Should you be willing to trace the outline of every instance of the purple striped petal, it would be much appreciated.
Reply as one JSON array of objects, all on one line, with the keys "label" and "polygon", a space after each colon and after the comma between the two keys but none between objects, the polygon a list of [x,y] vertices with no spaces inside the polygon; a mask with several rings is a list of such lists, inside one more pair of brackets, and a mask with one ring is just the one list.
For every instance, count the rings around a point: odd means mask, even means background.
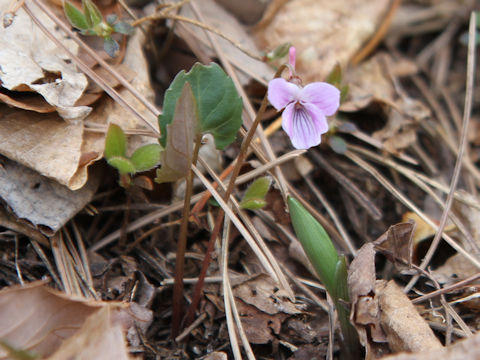
[{"label": "purple striped petal", "polygon": [[270,81],[268,87],[268,99],[273,106],[278,110],[280,110],[287,106],[290,103],[295,100],[300,90],[298,86],[289,82],[282,78],[277,78]]},{"label": "purple striped petal", "polygon": [[298,97],[301,103],[305,105],[309,103],[315,105],[322,111],[324,115],[329,116],[334,114],[338,109],[340,102],[340,91],[334,86],[324,82],[316,82],[307,85],[299,91]]},{"label": "purple striped petal", "polygon": [[283,119],[282,126],[284,130],[289,136],[294,147],[298,149],[306,149],[320,144],[322,134],[328,131],[328,125],[325,117],[321,111],[314,105],[306,104],[306,106],[302,106],[298,104],[289,104],[283,113]]}]

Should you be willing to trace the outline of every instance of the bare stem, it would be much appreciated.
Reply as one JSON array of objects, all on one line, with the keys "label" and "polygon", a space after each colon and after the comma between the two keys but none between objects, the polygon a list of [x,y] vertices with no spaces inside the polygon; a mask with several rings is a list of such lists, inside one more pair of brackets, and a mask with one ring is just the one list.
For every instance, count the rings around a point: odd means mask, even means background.
[{"label": "bare stem", "polygon": [[[183,298],[183,285],[185,255],[187,238],[188,221],[190,212],[190,206],[193,189],[193,183],[194,173],[190,168],[186,182],[186,191],[184,203],[182,220],[180,228],[180,232],[177,247],[175,273],[175,278],[173,292],[173,300],[172,331],[172,338],[176,338],[179,334],[181,318],[182,318]],[[191,164],[196,165],[201,144],[201,136],[197,136]]]}]

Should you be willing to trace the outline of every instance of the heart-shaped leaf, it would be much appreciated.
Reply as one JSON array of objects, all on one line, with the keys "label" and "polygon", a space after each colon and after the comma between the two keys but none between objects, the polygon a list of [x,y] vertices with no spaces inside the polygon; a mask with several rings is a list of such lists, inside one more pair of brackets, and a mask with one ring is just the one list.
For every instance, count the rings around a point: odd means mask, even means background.
[{"label": "heart-shaped leaf", "polygon": [[64,4],[64,8],[65,14],[71,25],[78,29],[83,30],[85,30],[89,28],[85,15],[71,3],[69,1],[65,1]]},{"label": "heart-shaped leaf", "polygon": [[218,65],[213,63],[207,66],[196,63],[188,74],[183,71],[178,74],[171,84],[164,97],[163,110],[163,114],[159,116],[159,123],[162,135],[159,142],[165,147],[167,142],[168,132],[167,125],[173,121],[176,103],[179,98],[185,83],[188,82],[191,86],[196,103],[199,124],[195,125],[196,135],[207,133],[211,133],[214,137],[217,149],[223,149],[233,141],[242,123],[241,115],[242,113],[242,101],[238,94],[232,81]]},{"label": "heart-shaped leaf", "polygon": [[147,144],[137,149],[132,155],[130,159],[134,166],[137,172],[145,171],[149,170],[153,168],[160,163],[162,148],[159,144]]},{"label": "heart-shaped leaf", "polygon": [[263,208],[266,204],[265,197],[269,190],[271,183],[271,178],[266,176],[257,179],[249,186],[240,204],[241,208],[253,210]]},{"label": "heart-shaped leaf", "polygon": [[113,25],[113,28],[115,32],[120,33],[126,35],[132,35],[134,31],[134,27],[127,23],[122,21]]},{"label": "heart-shaped leaf", "polygon": [[195,100],[190,84],[184,81],[182,90],[175,107],[173,121],[167,125],[166,130],[169,134],[166,138],[165,150],[161,153],[161,168],[157,170],[157,176],[154,180],[159,183],[174,181],[187,175],[191,165],[193,153],[193,144],[195,137],[195,130],[198,121]]},{"label": "heart-shaped leaf", "polygon": [[104,156],[107,160],[113,157],[118,157],[116,156],[124,157],[126,154],[127,144],[127,140],[125,135],[122,129],[118,125],[114,124],[110,124],[106,135],[105,144]]},{"label": "heart-shaped leaf", "polygon": [[108,36],[104,38],[104,49],[107,54],[111,57],[113,58],[120,48],[118,43],[113,39],[109,36]]}]

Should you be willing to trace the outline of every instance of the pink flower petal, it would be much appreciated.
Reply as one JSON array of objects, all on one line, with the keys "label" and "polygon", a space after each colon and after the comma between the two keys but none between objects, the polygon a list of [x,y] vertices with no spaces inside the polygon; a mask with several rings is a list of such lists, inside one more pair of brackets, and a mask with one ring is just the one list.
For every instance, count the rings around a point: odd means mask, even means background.
[{"label": "pink flower petal", "polygon": [[301,89],[300,94],[299,92],[298,97],[302,104],[306,104],[308,103],[313,104],[316,106],[327,116],[333,115],[338,109],[340,102],[340,91],[335,87],[327,83],[321,82],[315,82],[308,85]]},{"label": "pink flower petal", "polygon": [[280,110],[285,107],[296,98],[297,95],[300,90],[298,86],[289,82],[282,78],[277,78],[270,81],[268,87],[268,99],[273,106],[278,110]]},{"label": "pink flower petal", "polygon": [[293,146],[298,149],[306,149],[320,144],[322,134],[328,131],[328,125],[325,117],[321,111],[314,105],[307,103],[305,107],[298,104],[289,104],[286,108],[282,115],[283,119],[282,127],[291,139]]}]

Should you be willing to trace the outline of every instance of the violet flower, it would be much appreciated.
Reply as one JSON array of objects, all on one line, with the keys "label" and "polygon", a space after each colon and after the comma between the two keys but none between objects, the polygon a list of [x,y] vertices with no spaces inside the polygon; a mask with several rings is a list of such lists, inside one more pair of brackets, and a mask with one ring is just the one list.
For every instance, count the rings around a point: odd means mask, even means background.
[{"label": "violet flower", "polygon": [[[321,135],[328,131],[328,125],[326,117],[334,114],[338,109],[340,101],[340,91],[332,85],[322,82],[315,82],[302,87],[286,80],[282,78],[277,78],[270,81],[268,87],[268,99],[273,106],[278,110],[284,109],[282,116],[282,126],[284,130],[290,138],[294,147],[298,149],[307,149],[321,143]],[[294,71],[295,57],[295,50],[290,52],[290,62]],[[291,78],[295,79],[295,77],[291,75]]]}]

